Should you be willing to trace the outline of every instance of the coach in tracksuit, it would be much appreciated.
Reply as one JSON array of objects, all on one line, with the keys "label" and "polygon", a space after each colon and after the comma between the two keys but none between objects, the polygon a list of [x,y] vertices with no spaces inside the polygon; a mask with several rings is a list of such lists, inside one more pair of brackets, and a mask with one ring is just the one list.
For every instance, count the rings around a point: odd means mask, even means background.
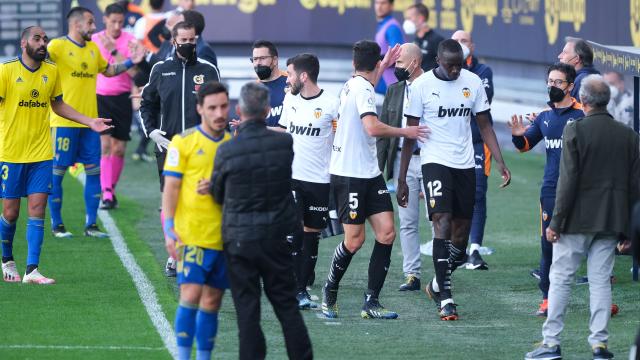
[{"label": "coach in tracksuit", "polygon": [[[143,88],[141,95],[140,115],[145,135],[156,143],[157,147],[156,152],[157,165],[160,182],[160,189],[162,193],[164,181],[162,174],[167,148],[173,136],[199,124],[201,120],[196,110],[196,94],[201,85],[210,81],[220,81],[219,71],[216,66],[197,57],[196,46],[196,33],[195,26],[188,22],[179,22],[172,30],[173,42],[175,49],[174,56],[155,64],[152,68],[148,84]],[[167,264],[167,276],[175,276],[175,265],[170,259]]]},{"label": "coach in tracksuit", "polygon": [[[487,180],[490,173],[491,163],[491,154],[483,141],[475,118],[472,114],[471,122],[472,138],[474,150],[476,181],[475,203],[470,233],[470,241],[469,256],[467,268],[471,269],[488,270],[488,265],[481,257],[479,250],[483,243],[484,232],[487,214],[486,204]],[[492,69],[488,66],[479,62],[473,54],[475,47],[470,33],[462,30],[458,30],[452,35],[452,39],[459,42],[463,50],[463,55],[465,59],[465,66],[467,69],[480,77],[484,86],[489,104],[491,104],[494,93],[493,86],[493,76]],[[492,120],[490,112],[488,117]]]},{"label": "coach in tracksuit", "polygon": [[547,301],[549,286],[549,272],[552,261],[553,250],[552,243],[547,241],[545,232],[551,221],[554,208],[562,147],[562,135],[566,124],[584,117],[581,105],[569,94],[573,88],[576,75],[574,68],[569,65],[561,63],[557,63],[549,67],[547,81],[549,92],[549,108],[542,111],[530,126],[525,127],[521,116],[514,115],[509,125],[512,133],[512,142],[519,151],[523,152],[531,150],[538,142],[544,141],[546,149],[546,161],[540,197],[541,221],[541,240],[540,281],[539,286],[543,294],[543,300],[538,309],[537,316],[547,316]]}]

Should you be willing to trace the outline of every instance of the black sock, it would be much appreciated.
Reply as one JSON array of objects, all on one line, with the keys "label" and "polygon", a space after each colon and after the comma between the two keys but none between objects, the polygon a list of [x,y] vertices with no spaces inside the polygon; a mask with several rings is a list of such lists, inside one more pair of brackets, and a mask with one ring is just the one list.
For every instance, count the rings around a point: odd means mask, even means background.
[{"label": "black sock", "polygon": [[449,256],[449,261],[451,265],[451,273],[455,271],[459,266],[463,265],[466,261],[466,247],[460,247],[462,248],[456,247],[451,241],[449,248],[450,258]]},{"label": "black sock", "polygon": [[311,276],[314,272],[317,260],[320,235],[320,232],[303,232],[303,243],[301,261],[300,277],[298,280],[299,291],[305,290]]},{"label": "black sock", "polygon": [[2,259],[2,263],[6,263],[10,261],[14,261],[14,257],[12,256],[8,257],[4,257],[3,255]]},{"label": "black sock", "polygon": [[292,235],[288,236],[291,242],[291,253],[293,261],[293,267],[296,280],[297,290],[298,292],[301,291],[301,285],[303,290],[305,286],[301,281],[301,275],[303,260],[303,238],[301,232],[297,232]]},{"label": "black sock", "polygon": [[333,288],[337,288],[341,279],[345,273],[351,261],[353,255],[345,246],[343,241],[336,247],[332,261],[330,267],[327,281],[328,287]]},{"label": "black sock", "polygon": [[450,284],[449,251],[447,247],[447,240],[436,238],[433,239],[433,261],[435,272],[435,276],[440,292],[440,299],[447,299],[451,297]]},{"label": "black sock", "polygon": [[386,245],[376,241],[371,255],[368,272],[368,289],[367,293],[372,295],[373,297],[378,298],[380,292],[384,284],[391,260],[390,258],[393,244]]},{"label": "black sock", "polygon": [[37,269],[38,265],[27,265],[26,272],[27,275],[31,273],[33,270]]}]

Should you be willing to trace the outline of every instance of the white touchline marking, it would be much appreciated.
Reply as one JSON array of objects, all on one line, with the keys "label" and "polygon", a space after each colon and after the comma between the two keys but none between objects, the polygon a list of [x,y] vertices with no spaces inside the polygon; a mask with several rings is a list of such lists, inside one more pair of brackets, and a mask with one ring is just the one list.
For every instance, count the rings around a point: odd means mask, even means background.
[{"label": "white touchline marking", "polygon": [[[134,256],[129,250],[123,237],[111,216],[104,210],[99,210],[98,215],[109,235],[109,238],[116,253],[133,280],[141,300],[153,324],[161,338],[166,348],[174,359],[178,359],[177,347],[174,332],[170,323],[167,319],[160,305],[154,288],[147,276],[137,263]],[[86,177],[82,172],[77,178],[84,186]]]},{"label": "white touchline marking", "polygon": [[26,344],[9,344],[7,345],[0,345],[0,348],[5,349],[36,349],[59,350],[100,350],[123,351],[129,351],[133,350],[138,351],[166,351],[166,347],[155,347],[133,346],[120,346],[108,345],[98,346],[60,345],[48,345]]}]

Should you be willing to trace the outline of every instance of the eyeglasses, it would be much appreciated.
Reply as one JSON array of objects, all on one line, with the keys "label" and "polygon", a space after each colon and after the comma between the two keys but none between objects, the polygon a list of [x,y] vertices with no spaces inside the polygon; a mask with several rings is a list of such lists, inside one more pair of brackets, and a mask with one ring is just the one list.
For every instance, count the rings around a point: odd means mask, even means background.
[{"label": "eyeglasses", "polygon": [[568,83],[568,81],[567,80],[555,79],[547,79],[547,85],[560,86],[564,83]]},{"label": "eyeglasses", "polygon": [[268,58],[272,58],[275,56],[260,56],[256,57],[249,57],[249,59],[251,63],[260,62]]}]

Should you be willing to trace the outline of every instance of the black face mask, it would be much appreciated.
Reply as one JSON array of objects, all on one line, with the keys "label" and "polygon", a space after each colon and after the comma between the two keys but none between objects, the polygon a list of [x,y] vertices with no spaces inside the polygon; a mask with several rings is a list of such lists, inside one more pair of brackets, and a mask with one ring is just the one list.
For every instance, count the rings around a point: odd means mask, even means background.
[{"label": "black face mask", "polygon": [[182,44],[176,44],[176,49],[177,53],[187,60],[191,60],[196,58],[196,44],[188,43],[184,43]]},{"label": "black face mask", "polygon": [[548,88],[549,100],[554,103],[556,103],[560,102],[564,99],[565,95],[565,92],[561,89],[557,87],[553,86],[549,86]]},{"label": "black face mask", "polygon": [[398,81],[404,81],[408,80],[411,75],[411,73],[405,68],[403,68],[395,67],[394,71],[394,75],[395,75]]},{"label": "black face mask", "polygon": [[268,66],[264,65],[257,65],[254,69],[259,79],[262,80],[268,79],[270,77],[272,73],[272,69]]}]

